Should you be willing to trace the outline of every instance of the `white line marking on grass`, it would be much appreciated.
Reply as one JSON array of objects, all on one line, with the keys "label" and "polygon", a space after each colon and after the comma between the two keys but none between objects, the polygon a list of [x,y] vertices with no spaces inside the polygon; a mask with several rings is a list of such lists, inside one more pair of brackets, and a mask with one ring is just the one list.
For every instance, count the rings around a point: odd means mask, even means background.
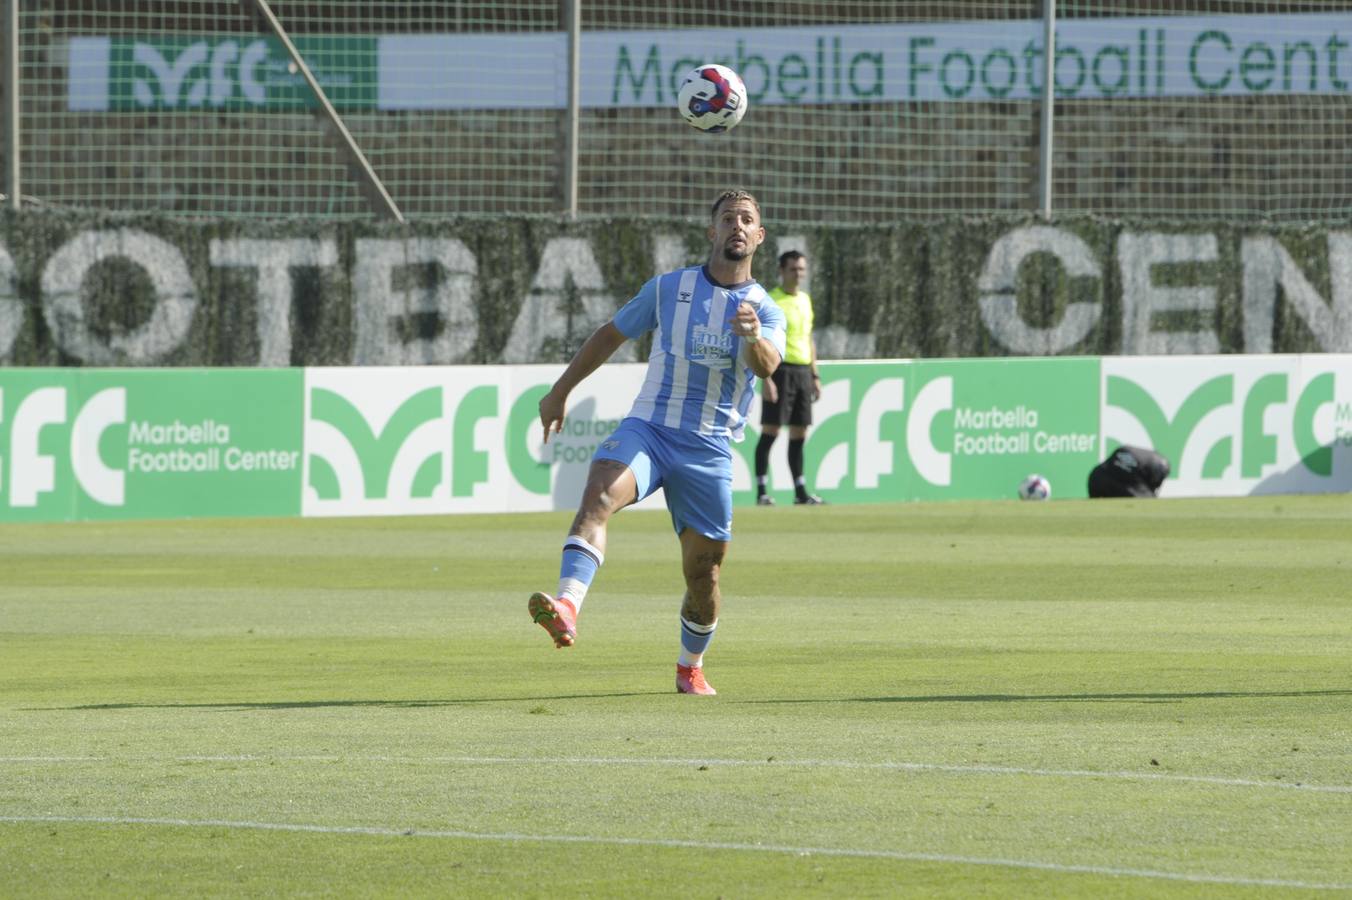
[{"label": "white line marking on grass", "polygon": [[11,757],[0,757],[0,763],[22,763],[27,762],[48,763],[71,762],[96,762],[107,761],[107,757],[87,756],[13,756]]},{"label": "white line marking on grass", "polygon": [[[846,760],[749,760],[715,759],[553,758],[557,762],[574,765],[642,765],[788,767],[863,769],[984,775],[1007,775],[1041,777],[1086,778],[1113,780],[1148,780],[1208,784],[1227,786],[1269,788],[1352,794],[1352,786],[1308,784],[1304,783],[1158,773],[1120,771],[1067,770],[971,765],[938,764],[907,762],[865,762]],[[431,757],[424,761],[472,764],[538,764],[548,760],[510,757]],[[411,762],[415,760],[406,759],[399,762]]]},{"label": "white line marking on grass", "polygon": [[37,815],[30,816],[0,815],[0,823],[140,825],[197,828],[203,827],[362,836],[439,838],[522,843],[566,843],[771,853],[804,856],[878,859],[1041,870],[1061,873],[1140,878],[1240,886],[1277,887],[1329,891],[1352,891],[1352,883],[1321,883],[1279,878],[1262,878],[1162,871],[1140,868],[1066,864],[1029,860],[919,852],[660,839],[628,838],[570,835],[539,835],[515,833],[487,833],[456,830],[424,830],[375,826],[335,826],[315,824],[220,820],[196,820],[169,818]]},{"label": "white line marking on grass", "polygon": [[526,765],[536,765],[547,762],[579,766],[661,766],[792,767],[949,773],[963,775],[999,775],[1032,777],[1154,781],[1237,787],[1263,788],[1337,794],[1352,794],[1352,786],[1315,784],[1300,782],[1147,772],[1028,768],[1004,766],[943,764],[896,761],[867,762],[849,760],[793,759],[755,760],[611,757],[533,758],[514,757],[353,755],[244,755],[188,755],[168,757],[102,757],[52,756],[0,757],[0,764],[25,762],[44,763],[126,761],[213,762],[381,762],[399,764]]}]

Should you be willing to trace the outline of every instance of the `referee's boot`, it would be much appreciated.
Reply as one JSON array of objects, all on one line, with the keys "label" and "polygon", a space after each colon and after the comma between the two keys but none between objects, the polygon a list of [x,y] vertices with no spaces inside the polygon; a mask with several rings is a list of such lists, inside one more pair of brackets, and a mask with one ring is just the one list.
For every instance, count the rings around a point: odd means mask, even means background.
[{"label": "referee's boot", "polygon": [[776,504],[772,496],[767,493],[761,493],[757,495],[756,502],[757,506],[772,506]]},{"label": "referee's boot", "polygon": [[803,491],[795,496],[794,505],[825,505],[825,501],[818,496]]}]

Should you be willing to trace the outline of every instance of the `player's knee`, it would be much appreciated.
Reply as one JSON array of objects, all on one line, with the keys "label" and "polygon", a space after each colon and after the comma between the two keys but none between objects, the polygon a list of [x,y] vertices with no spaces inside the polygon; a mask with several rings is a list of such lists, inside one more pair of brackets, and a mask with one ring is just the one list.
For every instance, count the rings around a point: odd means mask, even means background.
[{"label": "player's knee", "polygon": [[617,490],[615,485],[597,483],[589,485],[585,491],[581,505],[579,515],[592,520],[598,520],[603,522],[629,502],[629,498],[621,498],[621,490]]},{"label": "player's knee", "polygon": [[574,523],[575,528],[590,529],[605,527],[614,510],[605,502],[604,498],[590,498],[585,498],[575,518]]},{"label": "player's knee", "polygon": [[592,506],[595,515],[608,517],[618,510],[622,505],[618,500],[616,493],[608,489],[602,489],[595,494]]}]

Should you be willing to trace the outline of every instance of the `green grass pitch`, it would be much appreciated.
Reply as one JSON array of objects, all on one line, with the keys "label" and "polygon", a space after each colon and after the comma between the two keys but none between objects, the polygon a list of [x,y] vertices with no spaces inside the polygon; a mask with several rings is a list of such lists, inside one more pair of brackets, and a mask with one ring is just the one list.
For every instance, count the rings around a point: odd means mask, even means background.
[{"label": "green grass pitch", "polygon": [[1000,502],[740,510],[723,578],[724,615],[705,667],[720,696],[702,699],[673,693],[681,585],[676,541],[663,512],[624,512],[612,523],[607,560],[584,608],[577,647],[557,652],[524,610],[531,590],[553,590],[568,514],[345,520],[341,519],[0,526],[0,896],[283,895],[697,897],[1237,897],[1352,892],[1352,498],[1342,496],[1212,500]]}]

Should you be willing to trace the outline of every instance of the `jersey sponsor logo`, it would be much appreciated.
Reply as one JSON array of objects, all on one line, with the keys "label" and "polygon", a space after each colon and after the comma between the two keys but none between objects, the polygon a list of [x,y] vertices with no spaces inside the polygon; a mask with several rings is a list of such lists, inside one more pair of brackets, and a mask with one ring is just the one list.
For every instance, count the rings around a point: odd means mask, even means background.
[{"label": "jersey sponsor logo", "polygon": [[704,325],[694,325],[691,329],[689,348],[689,359],[711,367],[725,368],[731,366],[732,346],[732,335],[720,328],[714,328]]}]

